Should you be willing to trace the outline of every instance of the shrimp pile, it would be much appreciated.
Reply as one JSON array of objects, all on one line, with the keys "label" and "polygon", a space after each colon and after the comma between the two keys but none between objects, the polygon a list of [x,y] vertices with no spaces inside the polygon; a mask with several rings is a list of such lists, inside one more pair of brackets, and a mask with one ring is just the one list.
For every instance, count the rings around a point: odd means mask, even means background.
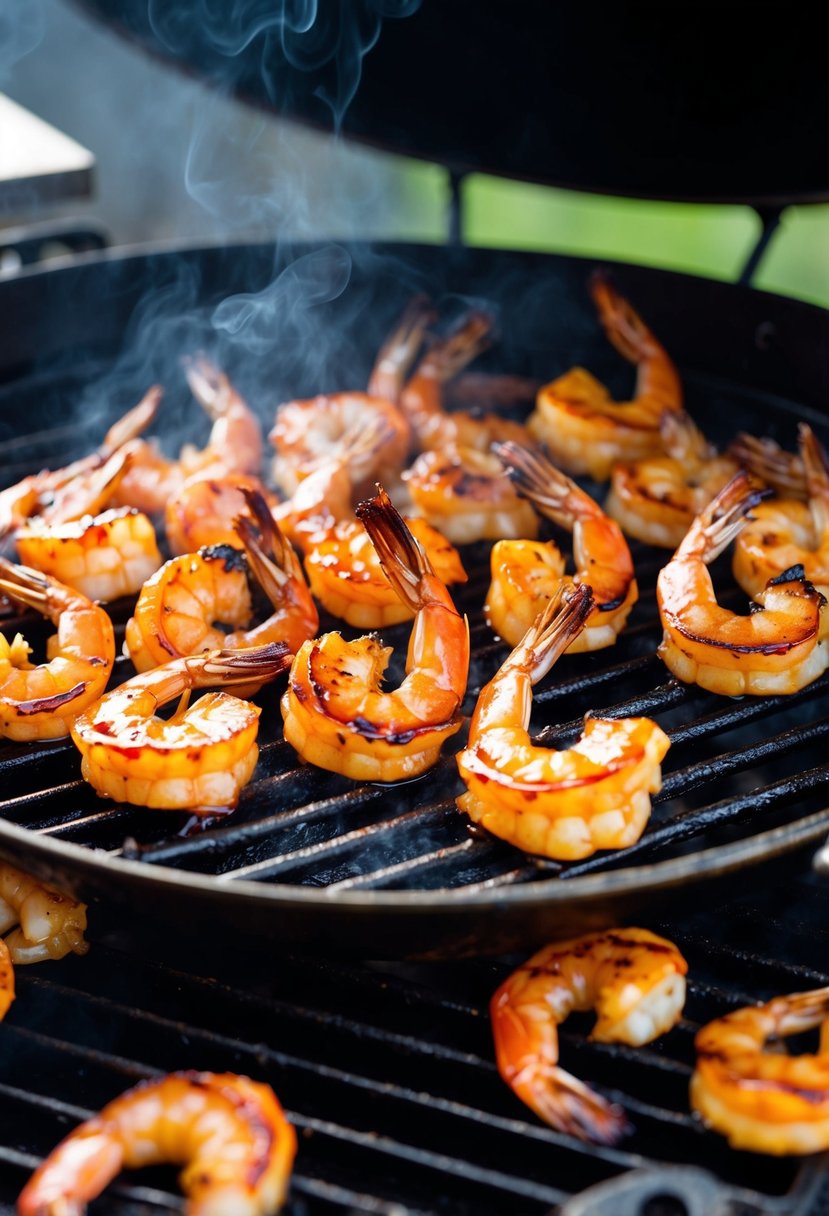
[{"label": "shrimp pile", "polygon": [[615,1144],[629,1129],[622,1111],[558,1066],[558,1027],[571,1012],[596,1009],[597,1020],[590,1037],[597,1042],[620,1042],[639,1047],[666,1032],[678,1021],[684,1005],[687,964],[674,944],[644,929],[626,928],[589,934],[542,948],[505,981],[490,1000],[490,1011],[499,1073],[520,1099],[544,1121],[560,1131],[597,1144]]},{"label": "shrimp pile", "polygon": [[546,602],[555,596],[560,585],[590,584],[594,605],[582,631],[570,642],[569,653],[603,648],[614,644],[639,596],[630,551],[618,524],[607,516],[592,499],[538,452],[510,443],[495,446],[495,451],[519,491],[539,513],[572,533],[576,574],[564,579],[564,560],[556,544],[523,539],[498,541],[491,552],[491,581],[485,604],[485,615],[492,628],[511,645],[517,645]]},{"label": "shrimp pile", "polygon": [[338,632],[304,643],[295,658],[282,704],[285,737],[303,759],[356,780],[398,781],[424,772],[436,762],[443,742],[459,730],[462,720],[459,710],[466,688],[469,660],[468,623],[458,613],[444,584],[436,577],[425,554],[383,491],[357,508],[392,587],[415,615],[406,664],[406,677],[395,692],[380,692],[380,682],[392,652],[371,635],[347,643]]},{"label": "shrimp pile", "polygon": [[587,474],[600,481],[607,480],[615,463],[640,461],[663,453],[659,422],[666,411],[679,411],[682,407],[682,390],[675,366],[660,343],[627,301],[622,298],[602,275],[594,275],[591,294],[608,338],[622,356],[637,366],[636,396],[629,402],[615,402],[603,385],[583,368],[575,368],[539,390],[535,410],[527,424],[533,437],[547,446],[554,460],[570,473]]},{"label": "shrimp pile", "polygon": [[[829,1021],[829,988],[775,998],[765,1004],[739,1009],[708,1024],[696,1035],[697,1062],[690,1089],[691,1105],[713,1129],[726,1136],[731,1147],[778,1155],[818,1152],[829,1148],[829,1055],[825,1034]],[[821,1046],[816,1054],[789,1055],[780,1051],[780,1040],[809,1030],[821,1026]]]},{"label": "shrimp pile", "polygon": [[583,585],[552,599],[480,695],[471,722],[467,747],[457,756],[458,769],[469,791],[456,800],[459,808],[489,831],[528,853],[569,861],[589,856],[598,849],[623,849],[639,839],[651,813],[650,795],[661,788],[661,762],[669,747],[668,736],[650,719],[604,719],[587,716],[583,734],[572,747],[561,752],[535,745],[528,732],[533,686],[543,677],[583,627],[591,606],[591,589]]},{"label": "shrimp pile", "polygon": [[[215,686],[260,685],[276,677],[290,662],[290,653],[284,645],[274,643],[244,650],[219,650],[176,660],[136,676],[102,697],[88,712],[75,719],[71,735],[82,756],[82,776],[104,797],[157,809],[184,810],[207,816],[229,813],[236,806],[240,792],[252,776],[258,758],[257,735],[261,708],[224,692],[210,692],[189,705],[189,695],[192,689]],[[157,709],[178,698],[182,700],[174,716],[167,720],[157,716]]]},{"label": "shrimp pile", "polygon": [[753,486],[748,473],[737,474],[697,518],[667,566],[659,573],[656,596],[665,636],[657,652],[675,677],[686,683],[696,683],[710,691],[729,695],[794,693],[817,678],[829,665],[829,642],[820,640],[825,598],[796,570],[787,570],[754,596],[759,609],[743,617],[719,606],[708,567],[744,527],[746,516],[765,494]]},{"label": "shrimp pile", "polygon": [[178,1180],[187,1197],[186,1212],[191,1216],[218,1216],[219,1212],[241,1216],[269,1216],[278,1211],[285,1199],[296,1149],[296,1136],[270,1086],[230,1073],[179,1072],[143,1082],[111,1101],[100,1113],[72,1131],[38,1168],[18,1198],[18,1216],[79,1216],[121,1170],[165,1163],[186,1165]]}]

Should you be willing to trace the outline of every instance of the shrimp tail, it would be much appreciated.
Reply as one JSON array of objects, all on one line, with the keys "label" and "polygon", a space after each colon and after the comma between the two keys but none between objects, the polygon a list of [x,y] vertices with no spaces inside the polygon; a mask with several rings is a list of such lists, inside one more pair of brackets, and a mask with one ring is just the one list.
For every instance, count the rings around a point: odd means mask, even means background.
[{"label": "shrimp tail", "polygon": [[771,438],[759,438],[741,431],[729,446],[728,453],[738,464],[785,496],[801,500],[806,498],[808,493],[804,466],[801,457],[785,451]]},{"label": "shrimp tail", "polygon": [[206,355],[200,353],[194,356],[185,356],[182,361],[188,385],[195,399],[214,422],[225,413],[229,392],[229,383],[226,376],[220,370]]},{"label": "shrimp tail", "polygon": [[115,422],[107,432],[99,450],[103,457],[109,456],[126,443],[142,434],[156,417],[163,394],[163,388],[159,385],[154,385],[149,389],[140,402]]},{"label": "shrimp tail", "polygon": [[799,423],[799,448],[804,469],[809,498],[813,499],[817,498],[825,500],[829,497],[829,461],[826,451],[810,426],[805,423]]},{"label": "shrimp tail", "polygon": [[664,447],[669,456],[677,460],[689,460],[701,462],[712,459],[716,456],[716,449],[706,440],[704,435],[686,411],[665,410],[660,417],[659,428]]},{"label": "shrimp tail", "polygon": [[234,528],[242,542],[253,574],[275,608],[281,603],[284,586],[292,579],[298,578],[302,581],[303,577],[299,561],[290,543],[272,516],[265,498],[259,491],[243,488],[242,492],[252,517],[240,515],[234,519]]},{"label": "shrimp tail", "polygon": [[591,1143],[613,1146],[631,1132],[632,1128],[620,1106],[607,1101],[570,1074],[556,1067],[551,1069],[542,1065],[528,1077],[513,1081],[515,1092],[541,1119],[560,1132]]},{"label": "shrimp tail", "polygon": [[521,496],[527,499],[538,512],[564,528],[572,530],[575,520],[587,514],[596,515],[597,507],[573,481],[558,469],[541,450],[527,447],[509,441],[504,443],[494,443],[492,448]]},{"label": "shrimp tail", "polygon": [[618,352],[631,363],[637,364],[649,355],[658,344],[652,332],[625,298],[621,296],[605,274],[597,270],[590,279],[590,291],[602,325],[609,340]]},{"label": "shrimp tail", "polygon": [[521,640],[508,661],[515,659],[529,674],[533,686],[540,681],[584,628],[586,620],[593,606],[593,590],[586,584],[576,584],[569,593],[564,592],[563,581],[556,593],[549,601]]},{"label": "shrimp tail", "polygon": [[380,348],[367,387],[368,394],[396,400],[402,386],[403,379],[411,366],[423,340],[427,326],[434,320],[435,315],[431,302],[425,294],[418,294],[408,304],[397,325]]},{"label": "shrimp tail", "polygon": [[735,475],[697,518],[677,550],[677,555],[683,554],[686,549],[693,551],[703,537],[701,555],[706,564],[710,564],[722,553],[741,530],[751,509],[769,495],[770,491],[757,485],[746,471],[741,471]]},{"label": "shrimp tail", "polygon": [[289,646],[281,642],[272,642],[261,646],[238,649],[225,649],[209,651],[203,654],[184,658],[180,662],[191,675],[193,687],[207,687],[219,680],[225,685],[245,684],[254,680],[259,683],[269,682],[291,665],[293,655]]},{"label": "shrimp tail", "polygon": [[15,602],[45,614],[49,603],[51,581],[49,577],[31,568],[11,562],[7,558],[0,556],[0,593],[5,594]]},{"label": "shrimp tail", "polygon": [[358,504],[356,514],[366,528],[387,577],[400,598],[415,614],[424,606],[424,580],[435,575],[427,555],[394,506],[385,490],[378,485],[378,494]]},{"label": "shrimp tail", "polygon": [[430,350],[426,357],[430,372],[441,382],[449,381],[489,346],[494,325],[493,318],[488,314],[480,310],[473,310],[464,316],[449,335]]},{"label": "shrimp tail", "polygon": [[773,1000],[769,1003],[769,1011],[775,1019],[778,1034],[787,1036],[794,1035],[810,1030],[829,1017],[829,988],[823,988],[812,990]]},{"label": "shrimp tail", "polygon": [[51,505],[42,512],[41,517],[44,521],[62,523],[95,514],[103,509],[111,499],[135,460],[135,440],[129,440],[109,456],[102,465],[85,476],[74,479],[58,490]]}]

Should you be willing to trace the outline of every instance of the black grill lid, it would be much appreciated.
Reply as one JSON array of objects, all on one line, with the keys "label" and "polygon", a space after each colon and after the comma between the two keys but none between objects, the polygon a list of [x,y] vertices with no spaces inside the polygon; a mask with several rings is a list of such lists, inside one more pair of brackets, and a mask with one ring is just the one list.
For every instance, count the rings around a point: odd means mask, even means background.
[{"label": "black grill lid", "polygon": [[319,0],[318,4],[240,0],[232,4],[153,4],[148,0],[81,0],[85,7],[158,54],[184,64],[245,99],[322,128],[445,165],[457,174],[478,171],[591,191],[671,199],[745,201],[760,206],[829,198],[829,169],[824,150],[829,106],[822,45],[805,10],[740,9],[745,18],[730,24],[714,9],[675,11],[671,6],[554,4],[547,0],[451,0],[353,0]]}]

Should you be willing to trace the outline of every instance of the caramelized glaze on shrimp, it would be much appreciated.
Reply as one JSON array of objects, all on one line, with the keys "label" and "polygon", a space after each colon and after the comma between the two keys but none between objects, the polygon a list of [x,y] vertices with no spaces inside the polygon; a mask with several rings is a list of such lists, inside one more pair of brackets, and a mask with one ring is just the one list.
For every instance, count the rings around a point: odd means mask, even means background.
[{"label": "caramelized glaze on shrimp", "polygon": [[626,928],[594,933],[544,947],[508,978],[494,994],[490,1006],[498,1069],[503,1079],[540,1118],[561,1132],[595,1143],[614,1144],[628,1129],[622,1109],[608,1102],[558,1066],[558,1027],[572,1011],[596,1010],[597,1020],[590,1037],[595,1041],[644,1045],[670,1029],[679,1019],[684,1004],[687,964],[674,944],[644,929]]},{"label": "caramelized glaze on shrimp", "polygon": [[[825,1034],[829,1021],[829,988],[774,998],[766,1004],[739,1009],[708,1024],[696,1035],[697,1063],[690,1085],[691,1105],[713,1129],[726,1136],[731,1147],[778,1155],[812,1153],[829,1148],[829,1054]],[[817,1054],[788,1055],[775,1049],[781,1039],[821,1025],[821,1045]]]},{"label": "caramelized glaze on shrimp", "polygon": [[31,649],[19,633],[10,643],[0,634],[0,735],[17,741],[65,737],[74,718],[101,696],[113,667],[115,655],[114,633],[111,621],[105,610],[80,594],[46,575],[0,558],[0,591],[16,603],[36,610],[57,626],[57,633],[47,642],[47,662],[35,666],[29,660]]},{"label": "caramelized glaze on shrimp", "polygon": [[0,934],[15,926],[19,926],[6,939],[12,962],[16,964],[28,964],[47,959],[59,959],[71,952],[83,955],[89,948],[83,937],[87,923],[86,906],[6,862],[0,862]]},{"label": "caramelized glaze on shrimp", "polygon": [[433,450],[422,453],[403,476],[416,510],[454,544],[465,544],[480,540],[496,540],[506,537],[535,537],[538,527],[537,517],[531,506],[519,497],[497,458],[490,452],[467,448],[448,448],[444,451]]},{"label": "caramelized glaze on shrimp", "polygon": [[552,599],[479,697],[471,723],[467,748],[457,756],[458,769],[469,791],[457,799],[458,807],[489,831],[526,852],[566,861],[587,857],[598,849],[625,848],[639,839],[650,815],[650,795],[661,788],[660,764],[670,745],[666,734],[650,719],[606,719],[587,717],[582,735],[570,749],[559,751],[535,745],[528,732],[533,686],[543,677],[582,627],[590,609],[590,589],[582,584],[565,596]]},{"label": "caramelized glaze on shrimp", "polygon": [[305,643],[297,654],[282,705],[286,739],[306,761],[358,780],[394,781],[418,775],[436,763],[442,743],[461,727],[459,708],[466,689],[469,659],[468,626],[455,608],[448,591],[432,571],[429,561],[383,491],[358,507],[358,512],[377,550],[385,572],[398,593],[416,615],[408,651],[405,680],[395,692],[380,692],[379,685],[391,652],[370,635],[348,643],[336,632]]},{"label": "caramelized glaze on shrimp", "polygon": [[234,523],[239,515],[250,515],[245,492],[259,494],[272,510],[277,507],[277,498],[258,477],[240,473],[230,473],[223,476],[200,477],[186,482],[168,501],[164,513],[165,530],[170,551],[174,555],[193,553],[206,546],[225,545],[242,546]]},{"label": "caramelized glaze on shrimp", "polygon": [[[538,452],[515,444],[495,445],[495,450],[517,489],[538,512],[572,533],[576,574],[564,579],[565,585],[588,583],[593,591],[593,608],[584,628],[570,643],[570,653],[599,649],[614,644],[639,596],[630,551],[618,524],[603,513],[598,504]],[[556,594],[564,575],[564,560],[555,542],[544,543],[522,539],[498,541],[491,553],[491,581],[484,609],[490,626],[511,645],[517,645],[546,602]]]},{"label": "caramelized glaze on shrimp", "polygon": [[592,296],[607,337],[622,356],[637,366],[637,386],[632,402],[615,402],[602,384],[583,368],[575,368],[539,390],[535,409],[527,424],[532,436],[547,446],[554,460],[571,473],[588,475],[605,481],[618,461],[634,462],[658,455],[663,451],[659,428],[663,412],[682,409],[682,392],[678,374],[668,354],[639,316],[602,274],[595,274],[591,284]]},{"label": "caramelized glaze on shrimp", "polygon": [[820,641],[821,613],[826,602],[821,594],[794,571],[788,571],[778,580],[771,580],[755,598],[761,608],[743,617],[719,606],[708,567],[743,528],[746,514],[758,503],[764,492],[753,487],[747,473],[738,473],[696,520],[666,567],[660,572],[657,583],[657,598],[664,634],[658,653],[676,678],[725,695],[793,693],[819,677],[829,664],[829,642]]},{"label": "caramelized glaze on shrimp", "polygon": [[140,1083],[108,1104],[98,1115],[77,1127],[47,1158],[30,1179],[18,1200],[18,1216],[79,1216],[120,1170],[164,1163],[185,1164],[179,1183],[187,1196],[186,1212],[191,1216],[218,1216],[219,1212],[242,1216],[269,1216],[280,1208],[287,1192],[297,1140],[271,1087],[234,1074],[180,1072]]},{"label": "caramelized glaze on shrimp", "polygon": [[[214,686],[260,685],[274,678],[291,662],[289,649],[278,642],[245,650],[217,650],[176,660],[136,676],[110,692],[72,724],[72,737],[82,756],[82,775],[99,793],[117,802],[210,815],[227,812],[235,808],[240,791],[252,776],[258,756],[257,738],[260,708],[224,692],[210,692],[189,705],[189,695],[192,689]],[[182,700],[174,716],[167,721],[157,716],[157,710],[177,698]]]}]

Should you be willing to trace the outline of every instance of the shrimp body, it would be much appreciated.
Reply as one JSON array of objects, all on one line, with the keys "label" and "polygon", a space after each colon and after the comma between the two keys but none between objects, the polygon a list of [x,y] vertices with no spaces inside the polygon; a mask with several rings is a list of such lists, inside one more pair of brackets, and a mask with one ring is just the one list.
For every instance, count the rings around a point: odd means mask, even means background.
[{"label": "shrimp body", "polygon": [[165,531],[171,553],[177,555],[193,553],[206,546],[225,545],[242,546],[234,521],[241,514],[249,514],[244,492],[260,494],[272,509],[278,504],[276,498],[256,476],[240,473],[231,473],[221,476],[198,477],[187,481],[167,502],[164,513]]},{"label": "shrimp body", "polygon": [[415,615],[406,664],[406,677],[395,692],[381,692],[379,686],[391,651],[370,635],[348,643],[336,632],[305,643],[296,656],[282,705],[286,739],[306,761],[358,780],[393,781],[415,776],[435,764],[443,741],[458,730],[462,722],[459,707],[465,692],[469,659],[468,628],[444,586],[432,571],[429,561],[384,492],[357,509],[378,552],[387,577]]},{"label": "shrimp body", "polygon": [[111,620],[103,608],[49,576],[0,558],[0,590],[14,602],[34,609],[57,625],[57,633],[47,641],[47,662],[35,666],[29,660],[30,649],[19,633],[11,643],[0,634],[0,736],[21,741],[58,738],[67,735],[73,719],[101,696],[111,673],[115,656],[114,634]]},{"label": "shrimp body", "polygon": [[237,1216],[269,1216],[279,1210],[285,1198],[296,1148],[296,1136],[270,1086],[233,1074],[182,1072],[143,1082],[109,1103],[100,1113],[71,1132],[34,1173],[18,1199],[18,1216],[79,1216],[121,1169],[166,1163],[186,1165],[178,1181],[187,1196],[186,1212],[191,1216],[218,1216],[221,1212]]},{"label": "shrimp body", "polygon": [[162,563],[153,525],[147,516],[131,508],[109,510],[97,516],[86,516],[76,521],[52,525],[34,519],[19,530],[15,538],[18,554],[25,564],[45,573],[93,600],[108,602],[121,596],[136,595],[144,583]]},{"label": "shrimp body", "polygon": [[596,1010],[597,1019],[590,1038],[599,1042],[621,1042],[640,1047],[670,1029],[679,1020],[685,999],[687,963],[672,943],[644,929],[626,928],[599,932],[544,947],[508,978],[494,994],[490,1008],[498,1069],[503,1079],[540,1118],[561,1132],[595,1143],[613,1144],[628,1130],[622,1109],[608,1102],[558,1066],[558,1027],[571,1012]]},{"label": "shrimp body", "polygon": [[615,463],[643,460],[661,454],[660,419],[665,411],[679,411],[682,406],[682,388],[672,360],[643,321],[602,275],[595,275],[591,292],[606,334],[619,353],[638,367],[635,398],[629,402],[615,402],[602,384],[583,368],[575,368],[539,390],[535,410],[528,421],[528,428],[533,437],[546,445],[555,461],[572,473],[588,474],[597,480],[607,480]]},{"label": "shrimp body", "polygon": [[[759,595],[769,581],[796,567],[802,569],[802,577],[813,583],[824,596],[829,596],[829,465],[825,451],[808,425],[800,423],[800,448],[809,495],[807,503],[792,499],[759,504],[736,539],[733,560],[733,572],[738,583],[753,599]],[[822,629],[829,629],[829,613],[822,613]]]},{"label": "shrimp body", "polygon": [[[183,657],[214,649],[236,649],[280,641],[293,654],[318,628],[318,615],[293,548],[279,532],[265,507],[263,513],[268,538],[259,538],[246,517],[238,521],[238,534],[246,552],[229,545],[213,546],[169,560],[143,587],[132,618],[127,623],[125,638],[130,657],[140,673],[168,662],[173,657]],[[251,571],[272,605],[273,612],[259,624],[252,624],[254,612],[250,581]],[[252,695],[258,685],[239,690],[239,695]]]},{"label": "shrimp body", "polygon": [[738,470],[737,462],[728,456],[718,456],[686,413],[665,412],[659,429],[668,455],[654,457],[632,464],[616,464],[611,475],[611,488],[604,508],[621,526],[627,535],[652,545],[674,549],[679,545],[695,518]]},{"label": "shrimp body", "polygon": [[[176,660],[130,679],[106,695],[73,724],[72,737],[82,755],[82,775],[102,795],[117,801],[157,808],[214,814],[234,809],[243,786],[250,780],[258,757],[256,741],[260,708],[224,692],[210,692],[189,706],[189,691],[207,686],[259,685],[273,678],[291,662],[287,647],[275,643],[246,650],[218,650]],[[157,716],[156,710],[179,697],[183,702],[169,721]]]},{"label": "shrimp body", "polygon": [[5,941],[0,937],[0,1022],[4,1018],[15,997],[14,973],[9,949]]},{"label": "shrimp body", "polygon": [[534,509],[518,496],[496,457],[489,452],[466,447],[424,451],[403,475],[416,511],[453,544],[465,544],[480,540],[537,536],[538,522]]},{"label": "shrimp body", "polygon": [[82,954],[89,948],[83,937],[87,922],[85,905],[41,882],[6,862],[0,862],[0,934],[17,925],[20,926],[5,940],[15,964],[33,963],[47,958],[60,959],[70,952]]},{"label": "shrimp body", "polygon": [[719,606],[707,564],[715,560],[744,525],[744,518],[763,494],[752,487],[747,473],[736,475],[696,520],[657,581],[657,600],[664,632],[658,652],[670,671],[679,679],[725,695],[793,693],[815,679],[829,666],[829,642],[819,641],[824,597],[795,571],[787,571],[779,581],[771,580],[755,599],[762,609],[742,617]]},{"label": "shrimp body", "polygon": [[581,584],[568,599],[553,598],[489,684],[481,691],[471,723],[467,747],[457,758],[459,771],[469,791],[456,800],[459,808],[493,834],[527,852],[567,861],[587,857],[599,849],[625,848],[639,839],[650,815],[650,795],[661,788],[661,762],[670,744],[663,731],[649,719],[606,719],[587,717],[582,735],[570,749],[559,751],[535,745],[528,732],[533,685],[540,680],[582,627],[590,608],[590,589]]},{"label": "shrimp body", "polygon": [[[766,1004],[739,1009],[703,1027],[696,1036],[697,1063],[690,1087],[691,1105],[713,1129],[726,1136],[731,1147],[778,1155],[812,1153],[829,1148],[829,1057],[825,1034],[829,1019],[829,988],[774,998]],[[817,1054],[788,1055],[766,1045],[821,1025],[821,1045]]]},{"label": "shrimp body", "polygon": [[213,421],[207,447],[199,451],[191,445],[184,445],[177,461],[163,456],[152,442],[142,441],[135,446],[132,462],[116,493],[116,501],[121,505],[132,506],[150,515],[163,512],[169,500],[179,492],[188,479],[206,476],[219,476],[229,473],[258,474],[262,461],[262,440],[259,420],[225,375],[203,355],[185,361],[186,376],[193,395]]},{"label": "shrimp body", "polygon": [[503,540],[494,545],[491,556],[491,581],[484,608],[490,626],[511,645],[517,645],[547,601],[554,597],[562,580],[568,585],[587,583],[593,591],[593,607],[583,630],[574,637],[568,649],[573,653],[613,646],[639,596],[629,547],[617,523],[606,515],[593,499],[543,457],[541,453],[513,444],[495,445],[495,450],[518,490],[537,511],[572,532],[576,573],[564,578],[564,560],[556,544],[522,540]]}]

